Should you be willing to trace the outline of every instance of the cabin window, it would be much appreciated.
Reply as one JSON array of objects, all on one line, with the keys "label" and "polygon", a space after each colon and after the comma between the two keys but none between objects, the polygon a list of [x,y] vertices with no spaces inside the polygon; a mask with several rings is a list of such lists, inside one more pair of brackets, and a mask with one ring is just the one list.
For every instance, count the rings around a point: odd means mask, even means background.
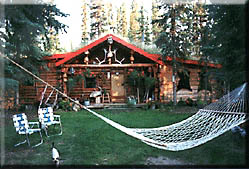
[{"label": "cabin window", "polygon": [[193,90],[190,88],[189,75],[191,73],[187,72],[178,72],[177,74],[179,78],[178,86],[177,87],[177,91],[181,90],[182,89],[187,89],[191,91]]},{"label": "cabin window", "polygon": [[85,88],[96,88],[96,78],[94,77],[85,77]]}]

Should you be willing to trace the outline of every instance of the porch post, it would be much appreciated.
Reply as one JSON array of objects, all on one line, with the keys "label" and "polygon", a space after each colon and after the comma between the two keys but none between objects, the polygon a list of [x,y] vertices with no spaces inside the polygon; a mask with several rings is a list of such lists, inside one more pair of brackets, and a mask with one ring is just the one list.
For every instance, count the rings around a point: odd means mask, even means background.
[{"label": "porch post", "polygon": [[198,89],[199,85],[200,81],[199,83],[200,79],[199,74],[198,75],[199,70],[190,69],[190,87],[192,90],[192,96],[193,94],[192,98],[193,100],[197,100],[198,94]]},{"label": "porch post", "polygon": [[62,79],[63,93],[66,94],[67,94],[67,81],[68,79],[67,74],[68,68],[62,68],[62,72],[61,70],[62,74],[63,72]]}]

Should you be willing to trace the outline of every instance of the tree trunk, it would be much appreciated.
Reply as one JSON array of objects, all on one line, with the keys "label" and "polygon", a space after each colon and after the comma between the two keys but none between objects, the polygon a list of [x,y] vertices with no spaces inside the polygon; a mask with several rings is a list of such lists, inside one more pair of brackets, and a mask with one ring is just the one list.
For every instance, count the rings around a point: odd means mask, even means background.
[{"label": "tree trunk", "polygon": [[[177,55],[176,50],[175,48],[173,54],[174,55],[173,58],[173,63],[172,74],[173,90],[173,102],[175,106],[177,105],[176,92],[176,79],[175,81],[176,77],[176,53]],[[172,40],[174,44],[176,43],[175,40],[176,25],[175,20],[175,4],[173,4],[172,20],[171,23],[172,21],[172,29],[171,27],[172,35]]]},{"label": "tree trunk", "polygon": [[137,94],[138,104],[140,104],[140,99],[139,92],[139,88],[137,88]]},{"label": "tree trunk", "polygon": [[176,96],[177,98],[176,93],[176,79],[175,81],[176,77],[176,67],[174,62],[173,69],[173,74],[172,78],[173,86],[173,102],[175,106],[177,105],[177,101]]}]

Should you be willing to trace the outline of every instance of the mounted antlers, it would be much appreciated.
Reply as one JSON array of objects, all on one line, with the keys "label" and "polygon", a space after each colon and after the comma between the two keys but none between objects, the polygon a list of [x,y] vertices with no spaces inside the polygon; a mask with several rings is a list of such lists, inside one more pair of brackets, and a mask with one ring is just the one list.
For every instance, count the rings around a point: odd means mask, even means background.
[{"label": "mounted antlers", "polygon": [[116,54],[117,49],[116,49],[113,51],[115,62],[118,62],[119,64],[123,64],[122,63],[125,59],[124,57],[123,59],[119,61],[118,59],[117,61]]},{"label": "mounted antlers", "polygon": [[[112,62],[111,61],[111,58],[114,54],[114,58],[115,62],[120,63],[118,64],[122,64],[122,63],[125,59],[124,57],[123,59],[119,61],[116,56],[116,53],[117,49],[114,49],[112,52],[111,50],[111,46],[109,46],[109,50],[108,52],[105,48],[104,51],[105,55],[104,53],[104,58],[101,62],[97,56],[96,59],[98,61],[98,65],[99,65],[105,62],[107,57],[109,60],[110,58],[110,61],[108,62]],[[110,63],[108,63],[110,64],[112,63]]]},{"label": "mounted antlers", "polygon": [[108,50],[104,49],[105,56],[103,60],[101,62],[98,58],[97,56],[96,59],[99,63],[98,62],[99,65],[105,62],[106,61],[107,51]]}]

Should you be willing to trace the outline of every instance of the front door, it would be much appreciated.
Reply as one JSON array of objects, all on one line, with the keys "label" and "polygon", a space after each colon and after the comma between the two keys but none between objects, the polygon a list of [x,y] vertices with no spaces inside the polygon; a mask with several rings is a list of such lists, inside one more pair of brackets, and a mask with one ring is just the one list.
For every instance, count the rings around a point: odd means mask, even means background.
[{"label": "front door", "polygon": [[122,74],[112,74],[111,77],[111,96],[112,102],[120,103],[124,103],[125,101],[125,89],[123,83],[124,85],[124,75]]}]

